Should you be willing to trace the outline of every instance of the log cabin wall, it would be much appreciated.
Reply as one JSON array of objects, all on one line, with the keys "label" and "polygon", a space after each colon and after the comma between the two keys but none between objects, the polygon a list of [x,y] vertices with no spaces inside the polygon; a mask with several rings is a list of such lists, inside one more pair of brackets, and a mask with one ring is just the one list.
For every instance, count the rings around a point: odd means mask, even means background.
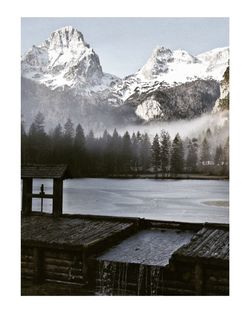
[{"label": "log cabin wall", "polygon": [[[114,262],[107,262],[103,261],[97,263],[95,271],[96,279],[96,293],[103,295],[229,295],[229,274],[227,266],[216,266],[207,265],[202,271],[202,279],[196,277],[196,265],[194,262],[193,264],[182,262],[172,264],[166,268],[162,267],[134,264],[130,264]],[[197,279],[199,279],[199,283],[197,283]]]},{"label": "log cabin wall", "polygon": [[[21,252],[22,268],[21,266],[22,279],[26,279],[31,280],[35,283],[42,283],[48,281],[86,285],[87,283],[87,278],[85,274],[82,253],[75,251],[59,250],[53,249],[22,246]],[[38,260],[35,260],[37,256]]]}]

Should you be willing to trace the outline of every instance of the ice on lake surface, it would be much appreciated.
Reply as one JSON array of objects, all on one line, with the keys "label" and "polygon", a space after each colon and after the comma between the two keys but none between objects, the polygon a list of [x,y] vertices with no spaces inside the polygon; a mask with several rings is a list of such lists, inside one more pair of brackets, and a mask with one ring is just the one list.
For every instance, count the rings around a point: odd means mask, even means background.
[{"label": "ice on lake surface", "polygon": [[194,233],[189,231],[180,231],[172,229],[152,229],[150,230],[144,230],[126,239],[100,256],[97,260],[108,261],[126,263],[132,263],[149,265],[158,266],[165,266],[169,264],[169,260],[174,251],[183,245],[189,243]]},{"label": "ice on lake surface", "polygon": [[[64,181],[63,213],[80,214],[88,214],[118,216],[141,217],[151,219],[193,222],[206,222],[229,223],[229,210],[228,206],[229,196],[229,182],[221,180],[165,180],[143,179],[113,179],[88,178],[84,179],[70,179]],[[52,193],[52,180],[40,180],[36,179],[34,183],[33,191],[39,191],[40,186],[43,182],[46,193]],[[44,199],[44,211],[51,212],[52,201]],[[33,205],[38,211],[40,208],[40,199],[33,199]]]}]

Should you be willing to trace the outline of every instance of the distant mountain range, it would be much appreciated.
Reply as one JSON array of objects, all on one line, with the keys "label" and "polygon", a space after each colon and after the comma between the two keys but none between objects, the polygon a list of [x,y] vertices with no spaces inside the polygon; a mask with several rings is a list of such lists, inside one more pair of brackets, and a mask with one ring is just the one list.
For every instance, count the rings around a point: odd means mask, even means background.
[{"label": "distant mountain range", "polygon": [[228,67],[229,61],[229,48],[219,48],[194,56],[183,50],[172,51],[163,47],[157,47],[143,67],[137,72],[122,79],[114,75],[103,72],[99,57],[85,40],[81,32],[70,26],[53,31],[48,40],[38,46],[33,46],[22,58],[22,116],[28,126],[39,111],[45,115],[47,126],[54,126],[58,123],[64,123],[69,116],[76,123],[81,123],[85,129],[96,128],[100,129],[120,125],[147,123],[158,121],[169,121],[183,119],[191,119],[209,112],[218,112],[229,108],[218,104],[219,98],[221,94],[223,77]]}]

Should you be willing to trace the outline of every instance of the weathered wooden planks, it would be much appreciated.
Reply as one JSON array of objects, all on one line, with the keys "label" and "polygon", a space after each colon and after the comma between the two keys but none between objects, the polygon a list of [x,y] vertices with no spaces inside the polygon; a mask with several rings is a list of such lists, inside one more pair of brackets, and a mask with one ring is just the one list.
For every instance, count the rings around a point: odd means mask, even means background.
[{"label": "weathered wooden planks", "polygon": [[29,216],[27,217],[22,217],[22,223],[21,234],[22,244],[28,244],[53,246],[53,245],[71,248],[87,248],[98,243],[98,242],[109,238],[110,236],[117,235],[121,232],[132,227],[134,223],[115,221],[116,220],[106,221],[86,219],[82,219],[66,217],[53,218],[48,216]]},{"label": "weathered wooden planks", "polygon": [[210,259],[223,261],[228,262],[229,258],[229,229],[221,229],[205,227],[198,232],[196,236],[194,236],[190,243],[182,247],[175,252],[173,256],[180,258],[189,258],[194,260],[199,259],[204,261]]}]

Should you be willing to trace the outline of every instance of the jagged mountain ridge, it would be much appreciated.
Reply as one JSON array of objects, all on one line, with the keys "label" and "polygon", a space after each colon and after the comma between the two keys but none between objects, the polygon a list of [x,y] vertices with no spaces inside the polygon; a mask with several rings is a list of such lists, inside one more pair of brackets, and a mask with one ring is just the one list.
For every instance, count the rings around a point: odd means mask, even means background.
[{"label": "jagged mountain ridge", "polygon": [[22,57],[22,76],[26,78],[47,86],[52,90],[59,88],[63,89],[66,87],[75,88],[77,93],[82,93],[86,94],[92,90],[102,90],[107,88],[112,81],[118,80],[118,78],[113,75],[103,73],[99,58],[93,49],[85,41],[81,32],[70,26],[54,31],[47,40],[39,46],[34,46]]},{"label": "jagged mountain ridge", "polygon": [[[87,123],[101,127],[105,127],[111,123],[136,123],[149,122],[153,120],[175,120],[181,118],[189,119],[198,116],[203,113],[212,111],[214,103],[219,96],[218,88],[228,61],[228,48],[222,48],[213,50],[198,56],[193,56],[183,50],[172,51],[163,47],[155,49],[152,55],[143,67],[136,73],[122,79],[110,74],[103,73],[99,58],[93,49],[86,43],[82,34],[70,25],[52,33],[48,40],[38,46],[33,46],[22,58],[22,113],[25,120],[30,123],[38,111],[43,112],[51,125],[58,121],[63,122],[67,117],[71,117],[75,122]],[[191,100],[193,105],[188,105]],[[171,101],[175,101],[175,107]]]}]

